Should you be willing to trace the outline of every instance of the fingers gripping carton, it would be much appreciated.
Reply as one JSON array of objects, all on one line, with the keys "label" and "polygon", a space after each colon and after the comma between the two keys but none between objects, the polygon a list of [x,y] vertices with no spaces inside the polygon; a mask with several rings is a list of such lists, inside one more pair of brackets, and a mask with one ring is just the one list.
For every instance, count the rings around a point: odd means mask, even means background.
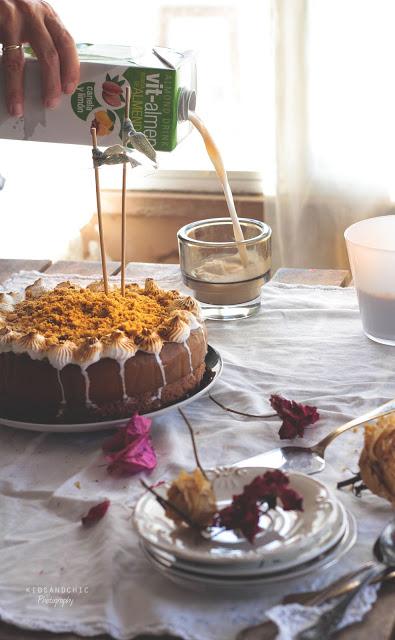
[{"label": "fingers gripping carton", "polygon": [[136,130],[144,133],[156,151],[171,151],[190,132],[190,124],[187,120],[189,110],[194,110],[196,101],[196,68],[193,53],[189,51],[181,52],[159,47],[148,50],[122,46],[81,44],[77,45],[81,64],[81,74],[79,86],[71,96],[63,95],[59,106],[53,110],[44,109],[41,98],[40,66],[32,51],[26,50],[25,87],[25,106],[23,119],[9,116],[2,98],[4,91],[3,77],[0,64],[0,138],[91,145],[90,129],[92,125],[96,127],[99,146],[109,146],[121,142],[121,130],[125,108],[125,89],[128,83],[131,89],[130,117]]}]

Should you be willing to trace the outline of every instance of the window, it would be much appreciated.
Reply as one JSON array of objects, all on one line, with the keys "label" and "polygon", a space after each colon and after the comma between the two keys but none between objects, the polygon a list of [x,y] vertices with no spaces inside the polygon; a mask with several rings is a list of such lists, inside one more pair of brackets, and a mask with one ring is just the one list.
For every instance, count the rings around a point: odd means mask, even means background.
[{"label": "window", "polygon": [[[198,101],[197,111],[211,131],[223,155],[234,192],[260,193],[273,191],[274,171],[274,99],[272,17],[271,0],[220,0],[216,2],[200,0],[154,0],[141,3],[123,0],[49,0],[77,41],[162,46],[195,50],[197,55],[198,77]],[[0,214],[4,231],[0,239],[1,256],[59,257],[62,253],[65,240],[55,233],[62,219],[62,236],[72,236],[87,222],[95,208],[93,181],[89,147],[0,140],[0,171],[6,178],[6,187],[0,194]],[[221,190],[199,135],[195,131],[173,152],[160,154],[159,171],[145,179],[138,178],[128,171],[128,188],[216,192]],[[107,166],[101,173],[101,188],[119,189],[121,184],[119,168]],[[44,230],[49,241],[43,246],[37,234],[37,229]],[[9,239],[18,237],[18,242],[13,247]],[[22,238],[20,228],[26,230]]]},{"label": "window", "polygon": [[312,149],[312,165],[316,178],[334,182],[340,177],[349,184],[365,185],[366,190],[387,184],[392,194],[395,186],[393,166],[395,86],[392,80],[395,48],[392,34],[395,17],[395,6],[393,0],[381,0],[377,3],[372,0],[349,0],[345,2],[341,0],[315,0],[309,3],[309,27],[308,50],[310,90],[309,95],[309,133]]},{"label": "window", "polygon": [[[158,45],[184,50],[189,49],[196,51],[198,72],[198,95],[197,110],[215,137],[218,145],[223,152],[227,168],[231,171],[273,173],[274,107],[271,0],[233,0],[213,2],[206,0],[162,0],[139,3],[128,0],[83,0],[53,0],[52,4],[57,9],[77,41],[112,42],[145,46]],[[194,133],[174,153],[161,156],[161,169],[173,169],[212,170],[198,134]],[[103,19],[99,19],[101,6],[103,10]]]}]

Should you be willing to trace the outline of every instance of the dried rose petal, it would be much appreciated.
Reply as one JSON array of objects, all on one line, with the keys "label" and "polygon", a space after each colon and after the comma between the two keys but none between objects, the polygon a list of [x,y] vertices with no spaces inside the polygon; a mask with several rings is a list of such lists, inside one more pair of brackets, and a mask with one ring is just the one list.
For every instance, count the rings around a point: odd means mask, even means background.
[{"label": "dried rose petal", "polygon": [[245,485],[241,494],[233,496],[232,504],[218,512],[214,523],[227,529],[239,530],[252,543],[259,530],[259,519],[264,510],[260,510],[261,505],[266,504],[266,511],[275,508],[279,497],[283,505],[284,510],[303,510],[303,501],[302,496],[288,486],[289,482],[288,476],[279,470],[273,470],[256,477],[249,484]]},{"label": "dried rose petal", "polygon": [[270,402],[272,407],[283,421],[279,433],[280,439],[292,439],[298,436],[303,437],[305,427],[318,421],[320,417],[316,407],[298,403],[292,400],[288,400],[279,395],[271,395]]},{"label": "dried rose petal", "polygon": [[291,488],[287,487],[281,491],[280,495],[280,499],[282,503],[284,510],[288,510],[303,511],[303,498],[298,492]]},{"label": "dried rose petal", "polygon": [[260,529],[259,525],[260,511],[256,502],[252,502],[242,494],[234,497],[231,505],[221,510],[216,517],[215,524],[230,530],[238,530],[252,543],[256,535]]},{"label": "dried rose petal", "polygon": [[248,498],[255,501],[261,501],[259,502],[267,501],[270,496],[276,497],[280,492],[282,488],[289,484],[289,479],[281,470],[266,471],[264,475],[258,476],[250,483],[244,487],[243,494]]},{"label": "dried rose petal", "polygon": [[107,511],[110,505],[110,500],[107,499],[102,502],[92,507],[91,508],[86,515],[81,518],[82,526],[90,526],[96,523],[103,518]]},{"label": "dried rose petal", "polygon": [[146,470],[150,471],[155,468],[157,461],[150,437],[150,432],[151,420],[135,414],[125,427],[118,429],[115,435],[108,439],[103,444],[103,449],[106,459],[109,464],[107,468],[108,473],[120,476],[125,475],[133,475],[141,471]]}]

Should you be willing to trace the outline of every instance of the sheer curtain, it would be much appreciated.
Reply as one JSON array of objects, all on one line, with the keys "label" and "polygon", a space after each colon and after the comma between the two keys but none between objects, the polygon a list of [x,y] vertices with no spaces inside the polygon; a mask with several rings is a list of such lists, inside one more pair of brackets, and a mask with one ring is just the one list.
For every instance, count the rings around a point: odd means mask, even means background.
[{"label": "sheer curtain", "polygon": [[276,148],[277,182],[274,213],[269,209],[269,217],[277,237],[275,263],[291,267],[339,268],[348,264],[343,235],[344,228],[357,220],[390,212],[393,208],[392,197],[395,191],[395,84],[394,80],[395,42],[393,31],[395,23],[395,2],[388,0],[274,0],[276,91]]}]

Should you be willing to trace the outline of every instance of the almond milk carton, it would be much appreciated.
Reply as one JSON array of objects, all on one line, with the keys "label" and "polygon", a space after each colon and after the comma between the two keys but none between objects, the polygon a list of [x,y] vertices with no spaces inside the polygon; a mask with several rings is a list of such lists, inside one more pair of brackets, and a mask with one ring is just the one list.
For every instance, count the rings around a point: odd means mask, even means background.
[{"label": "almond milk carton", "polygon": [[[0,100],[0,138],[91,145],[90,127],[96,127],[99,146],[109,146],[120,142],[125,108],[125,89],[128,83],[131,90],[130,117],[136,130],[144,133],[156,151],[171,151],[190,132],[190,124],[187,120],[189,110],[194,110],[196,102],[196,68],[193,52],[181,52],[159,47],[147,50],[124,46],[80,44],[78,48],[81,65],[80,84],[71,96],[63,95],[59,106],[53,110],[44,109],[41,99],[40,67],[31,50],[26,47],[25,90],[25,114],[22,119],[9,116],[3,100]],[[0,68],[0,96],[4,95],[3,78]]]}]

